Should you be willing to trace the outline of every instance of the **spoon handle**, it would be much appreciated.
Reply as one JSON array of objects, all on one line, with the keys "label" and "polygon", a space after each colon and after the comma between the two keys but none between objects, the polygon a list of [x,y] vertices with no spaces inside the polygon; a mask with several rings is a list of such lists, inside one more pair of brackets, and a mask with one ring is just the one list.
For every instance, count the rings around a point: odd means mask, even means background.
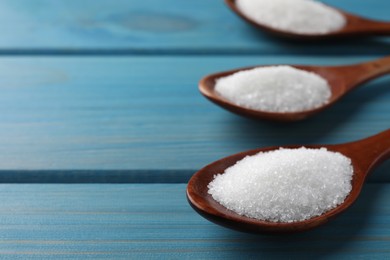
[{"label": "spoon handle", "polygon": [[367,35],[380,36],[389,36],[390,34],[390,22],[372,21],[369,22],[371,23],[366,23],[365,26],[367,28],[361,28],[361,30],[362,30],[366,29],[367,33],[366,33]]},{"label": "spoon handle", "polygon": [[390,73],[390,56],[388,56],[383,58],[363,63],[345,66],[333,67],[335,69],[345,78],[346,82],[346,87],[348,91],[366,82],[383,75]]},{"label": "spoon handle", "polygon": [[[347,143],[340,146],[340,151],[349,156],[357,160],[364,171],[365,172],[369,172],[376,166],[388,159],[390,159],[390,129],[387,130],[373,136],[360,140],[353,142]],[[345,148],[343,152],[342,150]]]}]

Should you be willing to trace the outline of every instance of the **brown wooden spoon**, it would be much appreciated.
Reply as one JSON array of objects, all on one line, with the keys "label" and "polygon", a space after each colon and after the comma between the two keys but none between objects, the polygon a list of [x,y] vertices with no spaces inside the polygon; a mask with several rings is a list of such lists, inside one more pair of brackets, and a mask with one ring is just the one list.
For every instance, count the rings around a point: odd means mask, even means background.
[{"label": "brown wooden spoon", "polygon": [[[253,155],[261,152],[279,149],[281,147],[270,147],[252,150],[236,154],[222,159],[208,165],[196,173],[190,180],[187,187],[187,198],[191,206],[201,215],[207,219],[217,224],[233,229],[246,232],[257,233],[287,233],[303,231],[311,229],[326,223],[331,219],[343,212],[352,205],[358,197],[367,176],[374,168],[382,162],[390,158],[390,129],[371,137],[357,141],[348,143],[333,145],[309,145],[304,147],[311,148],[319,148],[324,147],[331,151],[338,152],[348,157],[352,160],[352,165],[354,170],[352,182],[352,190],[344,202],[337,207],[323,214],[323,215],[299,222],[287,223],[270,222],[254,219],[239,215],[221,205],[208,194],[208,184],[214,179],[214,175],[222,173],[229,167],[233,165],[238,161],[249,155]],[[301,145],[285,146],[283,148],[298,148],[303,146]]]},{"label": "brown wooden spoon", "polygon": [[257,22],[247,16],[237,7],[236,2],[238,0],[225,0],[226,4],[239,16],[250,24],[270,34],[286,38],[309,40],[331,39],[334,38],[344,38],[360,36],[390,36],[390,22],[377,21],[365,18],[342,11],[337,9],[333,7],[332,8],[336,10],[346,18],[346,25],[339,30],[323,34],[308,34],[292,32],[278,29]]},{"label": "brown wooden spoon", "polygon": [[336,103],[339,99],[352,90],[364,83],[385,74],[390,73],[390,56],[384,58],[364,63],[344,66],[317,66],[295,65],[289,65],[295,68],[315,73],[325,79],[328,83],[331,89],[331,96],[328,103],[320,107],[314,109],[296,112],[271,112],[256,110],[240,106],[224,98],[215,91],[215,87],[216,81],[220,78],[228,76],[239,71],[251,69],[256,67],[242,68],[224,72],[209,75],[200,80],[199,87],[200,92],[207,98],[216,104],[234,113],[248,117],[258,119],[264,119],[278,121],[296,121],[304,119],[320,112]]}]

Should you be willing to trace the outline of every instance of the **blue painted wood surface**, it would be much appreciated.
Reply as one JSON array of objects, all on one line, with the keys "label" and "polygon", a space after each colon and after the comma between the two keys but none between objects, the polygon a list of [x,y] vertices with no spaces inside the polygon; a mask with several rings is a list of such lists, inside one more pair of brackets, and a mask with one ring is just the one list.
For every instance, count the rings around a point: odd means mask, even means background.
[{"label": "blue painted wood surface", "polygon": [[[42,58],[0,58],[0,80],[1,86],[0,107],[3,112],[0,116],[0,170],[158,170],[157,178],[161,180],[160,170],[183,170],[187,180],[189,173],[219,158],[245,150],[264,146],[300,143],[306,144],[346,142],[371,135],[389,128],[390,78],[386,77],[367,84],[349,95],[338,105],[310,120],[293,124],[282,125],[244,119],[223,110],[207,101],[198,93],[197,82],[203,75],[216,71],[257,64],[299,63],[312,64],[341,64],[365,61],[375,57],[348,58],[342,57],[310,57],[302,58],[293,56],[271,57],[256,56],[252,57],[229,56],[199,57],[186,56],[180,57],[163,57]],[[374,181],[390,180],[390,164],[387,164],[371,177]]]},{"label": "blue painted wood surface", "polygon": [[[356,140],[389,128],[390,102],[390,76],[374,81],[357,90],[332,109],[308,121],[287,125],[251,121],[231,114],[209,103],[197,91],[197,81],[205,74],[247,65],[288,63],[311,64],[343,64],[363,61],[390,54],[390,37],[325,43],[287,42],[264,35],[240,20],[219,0],[115,0],[52,1],[48,0],[0,0],[0,117],[0,183],[117,183],[128,182],[132,184],[0,184],[0,259],[21,259],[235,259],[239,258],[290,259],[320,258],[329,259],[388,259],[390,255],[390,161],[384,164],[374,172],[357,203],[346,213],[328,225],[307,233],[283,237],[257,236],[235,232],[215,225],[201,218],[189,206],[185,198],[185,182],[197,169],[221,157],[244,150],[262,146],[301,143],[336,143]],[[388,1],[325,0],[324,2],[367,17],[390,20]]]},{"label": "blue painted wood surface", "polygon": [[389,184],[370,184],[366,186],[360,198],[350,210],[338,218],[324,226],[310,232],[288,236],[260,236],[235,232],[213,224],[203,219],[192,210],[185,200],[185,184],[65,185],[11,185],[1,184],[0,189],[1,206],[0,211],[0,258],[41,259],[45,258],[66,259],[70,258],[99,259],[105,258],[116,259],[235,259],[272,259],[276,258],[303,259],[311,258],[332,259],[388,259],[390,245],[390,188]]},{"label": "blue painted wood surface", "polygon": [[[344,42],[322,43],[313,43],[287,42],[265,36],[242,21],[227,8],[222,0],[189,0],[185,1],[171,0],[118,0],[114,1],[110,0],[53,1],[49,0],[1,0],[0,5],[0,30],[2,34],[0,41],[0,54],[31,54],[35,53],[46,54],[67,54],[72,53],[85,54],[122,53],[137,54],[175,54],[182,53],[205,54],[251,54],[255,53],[262,54],[326,54],[389,54],[390,44],[389,38],[385,38],[368,40],[362,39]],[[384,0],[358,1],[353,0],[323,0],[327,3],[351,12],[371,18],[390,20],[388,2]]]}]

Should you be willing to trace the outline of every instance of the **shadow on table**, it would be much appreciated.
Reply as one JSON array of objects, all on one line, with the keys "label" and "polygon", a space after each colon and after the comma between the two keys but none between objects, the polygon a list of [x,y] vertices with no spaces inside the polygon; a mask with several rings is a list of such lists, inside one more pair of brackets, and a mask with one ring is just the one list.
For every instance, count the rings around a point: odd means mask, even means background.
[{"label": "shadow on table", "polygon": [[[349,123],[355,120],[357,122],[365,120],[369,115],[361,112],[367,103],[373,102],[383,95],[390,96],[390,77],[386,77],[378,82],[373,82],[368,86],[364,86],[346,96],[331,108],[303,121],[288,123],[283,123],[263,121],[257,121],[236,116],[232,116],[230,126],[234,132],[239,133],[235,135],[236,141],[243,141],[251,140],[254,144],[257,139],[261,146],[286,145],[289,144],[313,144],[321,142],[329,137],[338,140],[337,132]],[[381,131],[386,129],[378,129]],[[376,135],[376,132],[371,133]],[[352,140],[344,140],[347,141],[354,141]]]},{"label": "shadow on table", "polygon": [[388,38],[384,37],[368,37],[356,39],[357,38],[346,38],[322,40],[300,40],[285,38],[283,38],[268,34],[251,27],[247,27],[247,34],[250,34],[260,42],[264,42],[277,52],[279,54],[289,54],[310,55],[314,54],[327,55],[357,55],[355,54],[364,55],[389,55],[390,51],[390,42]]},{"label": "shadow on table", "polygon": [[358,200],[348,211],[325,225],[313,230],[298,234],[280,235],[255,235],[236,232],[230,232],[226,234],[223,240],[233,241],[235,250],[232,249],[229,255],[232,259],[260,257],[263,259],[273,259],[277,257],[288,259],[307,259],[307,257],[326,258],[341,256],[348,253],[349,256],[364,252],[370,246],[364,247],[364,239],[369,240],[370,235],[372,237],[375,212],[380,208],[379,203],[376,203],[383,192],[384,185],[376,184],[371,184],[364,188],[362,194]]}]

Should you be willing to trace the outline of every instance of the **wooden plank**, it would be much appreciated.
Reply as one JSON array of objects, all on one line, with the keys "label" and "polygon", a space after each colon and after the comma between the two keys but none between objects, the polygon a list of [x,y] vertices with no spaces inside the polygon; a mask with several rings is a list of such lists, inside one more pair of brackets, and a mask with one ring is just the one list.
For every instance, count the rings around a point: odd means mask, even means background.
[{"label": "wooden plank", "polygon": [[[240,57],[236,56],[222,57],[135,57],[119,58],[111,57],[97,58],[90,57],[76,58],[0,58],[0,110],[0,170],[179,170],[183,170],[186,175],[210,162],[227,155],[258,147],[298,143],[308,144],[319,143],[336,143],[354,140],[377,133],[388,128],[390,103],[389,76],[375,81],[352,93],[339,104],[317,117],[307,121],[285,125],[251,121],[231,114],[206,101],[197,91],[197,82],[202,75],[216,71],[256,64],[298,63],[325,64],[339,64],[363,61],[374,57],[351,58],[323,57]],[[389,164],[385,164],[373,176],[372,181],[389,180]]]},{"label": "wooden plank", "polygon": [[364,189],[360,199],[350,210],[327,225],[306,233],[288,236],[269,236],[245,234],[229,230],[206,221],[194,212],[185,200],[185,184],[174,184],[80,185],[11,185],[1,184],[0,189],[0,197],[2,202],[0,208],[0,258],[41,259],[51,258],[62,259],[103,259],[107,258],[124,259],[160,259],[164,258],[197,259],[238,259],[259,258],[270,259],[277,258],[302,259],[317,257],[335,259],[354,259],[358,258],[385,259],[390,256],[390,208],[388,202],[390,198],[390,186],[386,184],[368,184]]},{"label": "wooden plank", "polygon": [[[242,21],[227,8],[222,0],[189,0],[185,1],[173,0],[139,0],[98,0],[64,1],[37,0],[33,2],[26,0],[2,0],[0,4],[0,30],[2,34],[0,41],[0,54],[130,54],[139,53],[172,54],[179,53],[208,54],[230,54],[234,53],[249,54],[314,54],[389,54],[389,38],[375,39],[364,39],[327,43],[307,43],[282,41],[278,39],[271,38],[255,30]],[[368,2],[351,0],[325,0],[324,2],[367,17],[381,19],[390,19],[388,12],[388,0],[372,0]]]},{"label": "wooden plank", "polygon": [[157,170],[136,170],[132,169],[126,170],[69,170],[0,170],[0,183],[187,183],[196,170],[194,169],[182,170],[171,170],[167,169]]}]

